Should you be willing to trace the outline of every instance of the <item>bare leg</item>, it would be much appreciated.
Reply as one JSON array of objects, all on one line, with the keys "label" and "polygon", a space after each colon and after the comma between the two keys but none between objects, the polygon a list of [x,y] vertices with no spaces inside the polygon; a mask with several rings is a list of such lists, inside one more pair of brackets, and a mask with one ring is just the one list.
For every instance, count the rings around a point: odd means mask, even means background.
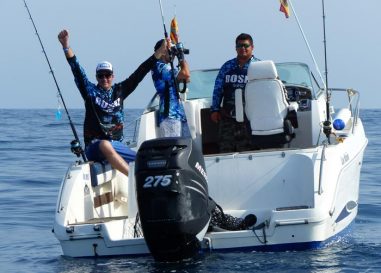
[{"label": "bare leg", "polygon": [[111,165],[113,167],[127,176],[128,176],[129,171],[129,167],[127,162],[115,151],[110,142],[102,139],[99,145],[100,150]]}]

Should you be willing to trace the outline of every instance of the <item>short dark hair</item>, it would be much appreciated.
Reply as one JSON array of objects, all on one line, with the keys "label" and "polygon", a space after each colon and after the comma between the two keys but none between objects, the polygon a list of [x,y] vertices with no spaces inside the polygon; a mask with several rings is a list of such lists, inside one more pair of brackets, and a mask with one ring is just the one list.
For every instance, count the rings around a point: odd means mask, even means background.
[{"label": "short dark hair", "polygon": [[243,40],[249,40],[252,46],[253,44],[253,40],[251,35],[244,33],[242,33],[238,35],[235,42],[237,45],[238,41]]},{"label": "short dark hair", "polygon": [[160,47],[162,44],[164,40],[165,39],[162,39],[158,41],[157,42],[154,47],[154,51],[156,51],[159,47],[160,49]]}]

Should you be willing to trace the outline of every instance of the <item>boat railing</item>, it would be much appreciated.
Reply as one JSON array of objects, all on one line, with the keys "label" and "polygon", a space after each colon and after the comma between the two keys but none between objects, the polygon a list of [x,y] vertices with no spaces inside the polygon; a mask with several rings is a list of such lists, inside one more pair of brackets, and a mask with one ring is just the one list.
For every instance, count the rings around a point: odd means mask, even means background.
[{"label": "boat railing", "polygon": [[[332,92],[346,92],[348,101],[347,107],[350,111],[351,113],[351,117],[353,117],[353,125],[351,130],[353,134],[358,120],[359,114],[359,109],[360,93],[357,91],[353,89],[337,88],[330,88],[328,89],[329,93],[329,96],[332,97]],[[319,180],[318,189],[318,193],[320,196],[323,192],[323,169],[324,162],[326,159],[325,154],[328,143],[329,142],[325,141],[323,143],[323,148],[321,152],[320,161]]]},{"label": "boat railing", "polygon": [[348,104],[348,108],[350,111],[353,118],[353,120],[352,133],[354,132],[355,124],[356,126],[358,120],[359,114],[359,110],[360,94],[359,92],[351,88],[329,88],[328,90],[331,97],[332,92],[346,92],[347,94]]},{"label": "boat railing", "polygon": [[135,120],[134,134],[133,135],[132,141],[133,143],[137,143],[138,138],[138,134],[140,125],[141,118],[139,116],[139,118]]},{"label": "boat railing", "polygon": [[[141,119],[141,117],[138,117],[138,118],[131,122],[125,127],[127,128],[131,128],[130,130],[131,132],[132,130],[132,135],[128,135],[127,137],[126,144],[130,147],[134,147],[137,145],[139,130]],[[131,127],[132,127],[134,128],[132,129]]]},{"label": "boat railing", "polygon": [[319,176],[318,195],[319,194],[320,196],[323,192],[322,185],[323,169],[323,165],[325,160],[326,160],[325,155],[325,151],[327,147],[327,142],[325,142],[323,146],[323,148],[321,154]]}]

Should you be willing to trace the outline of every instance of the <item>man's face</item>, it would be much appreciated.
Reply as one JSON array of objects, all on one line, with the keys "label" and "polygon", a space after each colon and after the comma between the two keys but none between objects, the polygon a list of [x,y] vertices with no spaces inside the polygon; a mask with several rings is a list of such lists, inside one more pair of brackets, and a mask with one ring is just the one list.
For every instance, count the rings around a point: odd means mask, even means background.
[{"label": "man's face", "polygon": [[162,57],[162,59],[165,63],[169,63],[171,60],[171,58],[169,53],[167,50],[166,54]]},{"label": "man's face", "polygon": [[98,85],[104,90],[108,90],[111,88],[113,79],[114,79],[114,76],[112,72],[107,70],[101,70],[96,73],[96,77],[98,82]]},{"label": "man's face", "polygon": [[250,40],[238,40],[237,44],[236,45],[236,49],[238,58],[248,58],[252,56],[252,54],[254,47],[250,42]]}]

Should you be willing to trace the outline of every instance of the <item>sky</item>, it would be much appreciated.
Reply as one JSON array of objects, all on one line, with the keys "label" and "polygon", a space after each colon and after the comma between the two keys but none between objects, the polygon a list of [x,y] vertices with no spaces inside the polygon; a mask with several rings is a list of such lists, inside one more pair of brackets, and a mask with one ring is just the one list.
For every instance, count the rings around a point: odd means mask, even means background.
[{"label": "sky", "polygon": [[[95,67],[98,62],[108,60],[113,64],[116,82],[124,80],[146,59],[153,53],[154,43],[163,37],[163,26],[159,0],[110,0],[106,1],[92,0],[73,0],[57,1],[27,0],[27,2],[65,102],[67,108],[83,108],[83,102],[76,87],[69,67],[57,38],[58,32],[64,28],[69,30],[71,47],[85,69],[90,80],[95,82]],[[243,32],[251,34],[255,43],[254,55],[263,60],[273,60],[277,62],[297,61],[307,63],[311,68],[315,68],[302,36],[293,13],[288,20],[279,10],[279,0],[162,0],[165,23],[169,32],[171,18],[175,15],[178,21],[180,39],[191,52],[186,57],[191,70],[221,67],[222,63],[236,56],[234,41],[237,35]],[[379,85],[381,56],[380,52],[381,38],[381,0],[350,1],[344,0],[326,0],[325,4],[328,71],[328,87],[353,88],[361,92],[361,108],[381,108],[381,89]],[[0,0],[0,59],[1,91],[0,108],[58,108],[57,89],[26,9],[23,0]],[[321,0],[291,0],[319,67],[324,76],[324,56]],[[149,73],[140,85],[125,101],[125,108],[144,108],[154,93],[151,77]]]}]

